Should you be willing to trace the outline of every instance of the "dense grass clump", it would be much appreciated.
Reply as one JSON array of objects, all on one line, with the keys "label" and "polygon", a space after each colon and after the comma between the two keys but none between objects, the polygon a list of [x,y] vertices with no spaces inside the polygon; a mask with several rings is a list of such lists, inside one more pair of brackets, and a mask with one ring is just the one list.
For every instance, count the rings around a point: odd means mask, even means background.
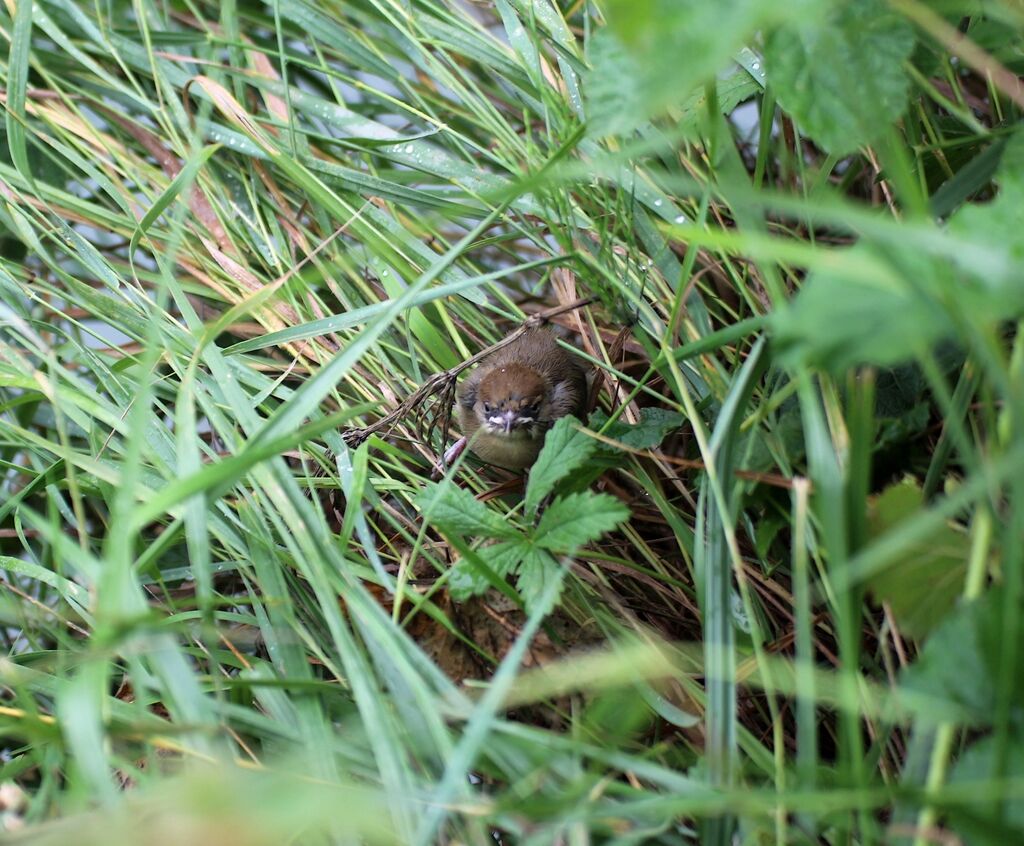
[{"label": "dense grass clump", "polygon": [[[0,830],[21,843],[404,843],[1004,844],[1024,841],[1024,145],[1024,12],[1011,0],[926,4],[917,0],[493,0],[222,0],[11,0],[1,11],[5,124],[0,163],[0,660]],[[457,367],[533,316],[542,314],[593,369],[594,411],[559,422],[526,480],[469,459],[431,479],[453,432],[448,415]]]}]

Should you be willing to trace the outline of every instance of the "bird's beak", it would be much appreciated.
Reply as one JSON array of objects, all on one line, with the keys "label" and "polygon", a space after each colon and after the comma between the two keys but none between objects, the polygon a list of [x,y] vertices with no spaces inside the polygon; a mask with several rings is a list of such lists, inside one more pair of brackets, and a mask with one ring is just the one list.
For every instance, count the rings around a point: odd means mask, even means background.
[{"label": "bird's beak", "polygon": [[513,428],[518,419],[518,414],[513,411],[507,411],[502,414],[502,424],[504,433],[509,434]]}]

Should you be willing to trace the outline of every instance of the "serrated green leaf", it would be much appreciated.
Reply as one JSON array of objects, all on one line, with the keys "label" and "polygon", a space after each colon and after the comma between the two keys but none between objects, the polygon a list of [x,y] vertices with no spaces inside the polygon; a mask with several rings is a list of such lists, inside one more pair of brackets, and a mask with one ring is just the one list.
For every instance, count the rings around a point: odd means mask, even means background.
[{"label": "serrated green leaf", "polygon": [[502,541],[475,550],[475,557],[490,570],[490,575],[478,565],[477,561],[467,558],[460,559],[452,570],[448,582],[449,591],[453,598],[460,601],[483,593],[492,586],[492,577],[503,578],[515,569],[529,553],[530,547],[522,541]]},{"label": "serrated green leaf", "polygon": [[514,524],[506,520],[479,501],[467,490],[449,483],[428,485],[417,498],[416,503],[428,520],[443,531],[452,532],[466,536],[478,536],[509,539],[518,537],[520,533]]},{"label": "serrated green leaf", "polygon": [[596,449],[598,442],[581,432],[579,428],[580,422],[575,417],[567,416],[559,419],[547,434],[544,445],[535,463],[530,471],[525,500],[525,507],[528,513],[534,513],[541,500],[553,489],[556,483],[577,468],[583,465]]},{"label": "serrated green leaf", "polygon": [[[604,435],[635,449],[652,449],[660,445],[668,433],[680,427],[685,421],[684,415],[670,410],[657,407],[645,407],[640,410],[641,420],[636,424],[628,424],[620,419],[603,431]],[[593,429],[600,429],[608,418],[604,412],[599,410],[592,413],[589,426]]]},{"label": "serrated green leaf", "polygon": [[517,589],[522,597],[527,613],[531,615],[535,613],[546,614],[557,602],[560,592],[555,593],[549,606],[544,609],[538,604],[554,581],[564,578],[560,565],[547,551],[534,547],[528,548],[518,567]]},{"label": "serrated green leaf", "polygon": [[629,509],[620,501],[611,495],[583,492],[557,498],[545,511],[535,533],[535,542],[540,546],[552,551],[569,553],[604,534],[613,530],[629,516]]},{"label": "serrated green leaf", "polygon": [[848,153],[878,137],[905,109],[909,82],[902,66],[913,50],[914,34],[909,24],[881,0],[853,0],[840,4],[826,17],[796,18],[773,33],[766,43],[766,62],[770,81],[782,105],[820,146],[837,156]]}]

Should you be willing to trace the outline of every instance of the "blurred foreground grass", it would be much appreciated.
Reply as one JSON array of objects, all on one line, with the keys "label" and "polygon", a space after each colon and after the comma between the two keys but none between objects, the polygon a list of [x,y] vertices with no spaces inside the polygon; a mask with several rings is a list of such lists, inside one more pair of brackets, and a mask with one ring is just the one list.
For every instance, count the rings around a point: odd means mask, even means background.
[{"label": "blurred foreground grass", "polygon": [[[672,1],[158,2],[11,0],[3,10],[5,139],[0,148],[0,633],[8,656],[0,663],[0,820],[12,842],[39,843],[1012,843],[1024,839],[1024,637],[1024,341],[1024,166],[1021,10],[1015,2]],[[594,365],[601,401],[582,432],[567,426],[524,490],[503,473],[466,463],[439,483],[429,482],[443,427],[420,432],[410,419],[364,440],[351,432],[382,418],[431,374],[454,366],[540,309],[588,297],[593,304],[559,315],[560,332]]]}]

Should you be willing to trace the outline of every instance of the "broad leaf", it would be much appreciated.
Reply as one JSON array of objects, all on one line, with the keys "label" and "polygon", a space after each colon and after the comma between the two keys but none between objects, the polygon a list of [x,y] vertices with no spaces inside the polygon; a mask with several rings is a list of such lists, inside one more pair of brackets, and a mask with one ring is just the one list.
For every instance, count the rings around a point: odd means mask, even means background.
[{"label": "broad leaf", "polygon": [[417,498],[417,505],[427,519],[443,531],[453,532],[467,536],[480,536],[498,538],[515,538],[520,534],[515,525],[489,509],[475,498],[469,491],[449,484],[432,484],[426,487]]},{"label": "broad leaf", "polygon": [[[963,588],[970,545],[969,537],[948,524],[925,541],[910,547],[902,558],[868,582],[876,601],[888,602],[903,632],[913,638],[922,638],[928,635],[953,607]],[[889,487],[871,502],[869,510],[869,525],[872,536],[880,536],[924,507],[924,498],[920,486],[912,480],[905,480]]]},{"label": "broad leaf", "polygon": [[[538,603],[554,580],[562,579],[561,565],[547,552],[541,549],[530,548],[518,567],[517,588],[523,599],[528,614],[538,613],[547,614],[551,608],[541,608]],[[557,604],[559,592],[554,595],[554,604]]]},{"label": "broad leaf", "polygon": [[765,0],[720,0],[714,4],[697,0],[610,0],[608,7],[609,26],[595,34],[589,41],[589,60],[594,70],[585,78],[588,122],[594,131],[601,134],[630,131],[664,109],[685,103],[696,89],[731,64],[731,60],[756,31],[794,12],[793,6],[814,7],[817,0],[796,0],[787,7]]},{"label": "broad leaf", "polygon": [[[677,412],[657,407],[645,407],[640,410],[641,418],[637,424],[629,424],[619,419],[601,433],[634,449],[652,449],[660,445],[668,433],[681,427],[686,418]],[[600,429],[609,418],[603,411],[595,411],[591,416],[589,425],[593,429]]]},{"label": "broad leaf", "polygon": [[615,528],[629,516],[629,509],[616,498],[607,494],[596,494],[588,491],[557,498],[545,511],[535,533],[535,543],[552,551],[569,553]]},{"label": "broad leaf", "polygon": [[[1024,802],[1011,794],[1000,802],[993,797],[992,803],[974,803],[964,806],[953,802],[947,812],[957,832],[967,836],[963,842],[980,846],[1000,846],[1004,844],[1024,842]],[[1008,748],[1001,748],[996,737],[991,736],[975,741],[958,760],[950,777],[950,787],[984,784],[999,772],[1001,777],[1018,784],[1024,781],[1024,739],[1018,729],[1008,740]],[[989,805],[982,817],[978,813],[978,804]],[[1000,759],[1005,762],[1006,770],[1000,773]]]},{"label": "broad leaf", "polygon": [[596,450],[598,442],[579,431],[580,421],[573,417],[567,416],[559,419],[547,434],[544,445],[535,464],[530,471],[525,500],[525,506],[528,513],[535,511],[540,502],[553,488],[557,482],[585,463]]},{"label": "broad leaf", "polygon": [[[990,725],[996,710],[996,686],[1006,654],[1024,655],[1024,627],[1017,626],[1017,643],[1007,643],[1004,636],[1004,615],[1007,610],[1002,588],[994,588],[979,599],[964,605],[946,618],[930,637],[915,663],[905,672],[902,684],[904,688],[929,697],[938,705],[951,712],[948,720],[958,715],[960,719],[974,725]],[[1024,701],[1024,678],[1019,673],[1014,680],[1013,696],[1016,702]],[[1024,610],[1024,604],[1018,602],[1008,612],[1019,616]]]},{"label": "broad leaf", "polygon": [[[996,199],[986,204],[965,206],[949,221],[948,230],[970,248],[957,265],[914,249],[875,245],[866,241],[850,249],[834,251],[828,264],[822,263],[811,273],[791,305],[774,313],[772,323],[779,356],[787,366],[810,365],[840,371],[859,364],[896,365],[926,352],[939,341],[961,336],[963,320],[997,322],[1024,315],[1024,287],[1019,284],[1024,252],[1019,233],[1024,227],[1024,134],[1018,132],[1006,147],[997,180],[1001,189]],[[986,259],[982,269],[972,263],[980,254]]]},{"label": "broad leaf", "polygon": [[502,578],[514,569],[529,553],[531,547],[520,541],[502,541],[475,550],[475,558],[490,570],[489,575],[476,560],[465,558],[460,559],[452,570],[448,582],[449,592],[454,599],[463,600],[475,595],[484,594],[492,585],[492,578]]},{"label": "broad leaf", "polygon": [[882,0],[849,0],[838,5],[828,16],[796,19],[775,31],[766,43],[766,61],[769,78],[783,107],[795,117],[802,128],[823,148],[836,155],[848,153],[873,140],[903,113],[907,100],[908,82],[903,66],[914,48],[914,34],[909,24]]},{"label": "broad leaf", "polygon": [[[953,334],[954,326],[942,304],[912,288],[907,279],[931,279],[940,269],[926,257],[914,254],[885,255],[867,244],[838,252],[834,267],[812,272],[791,304],[775,313],[772,320],[777,348],[784,363],[790,366],[808,365],[819,366],[838,372],[859,364],[895,365],[925,352],[941,338]],[[953,288],[952,276],[945,268],[947,287]]]}]

